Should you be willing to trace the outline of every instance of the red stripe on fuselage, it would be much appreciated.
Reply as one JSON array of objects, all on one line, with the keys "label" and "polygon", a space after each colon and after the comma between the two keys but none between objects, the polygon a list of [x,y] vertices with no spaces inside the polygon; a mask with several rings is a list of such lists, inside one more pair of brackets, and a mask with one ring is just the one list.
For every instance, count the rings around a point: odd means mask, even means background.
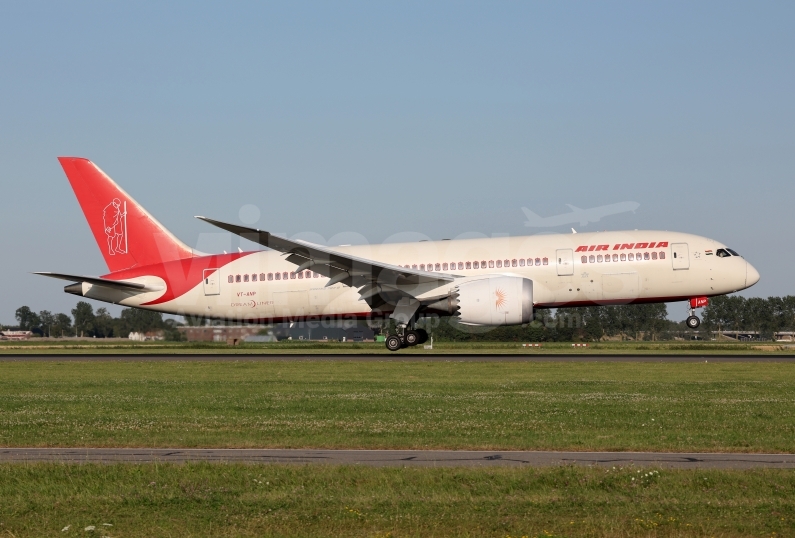
[{"label": "red stripe on fuselage", "polygon": [[161,278],[165,281],[167,288],[166,292],[159,298],[143,304],[147,306],[161,304],[175,299],[183,295],[201,283],[204,278],[204,270],[209,269],[219,269],[230,263],[255,252],[246,252],[196,257],[138,267],[111,273],[102,277],[113,280],[122,280],[145,276],[155,276]]}]

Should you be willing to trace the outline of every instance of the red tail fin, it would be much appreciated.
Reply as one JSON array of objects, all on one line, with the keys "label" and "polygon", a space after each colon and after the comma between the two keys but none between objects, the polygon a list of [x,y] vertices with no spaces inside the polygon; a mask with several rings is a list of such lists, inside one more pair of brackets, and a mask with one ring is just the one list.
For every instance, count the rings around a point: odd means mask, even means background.
[{"label": "red tail fin", "polygon": [[192,250],[176,238],[99,168],[88,159],[69,157],[58,157],[68,178],[109,269],[113,272],[134,267],[193,257]]}]

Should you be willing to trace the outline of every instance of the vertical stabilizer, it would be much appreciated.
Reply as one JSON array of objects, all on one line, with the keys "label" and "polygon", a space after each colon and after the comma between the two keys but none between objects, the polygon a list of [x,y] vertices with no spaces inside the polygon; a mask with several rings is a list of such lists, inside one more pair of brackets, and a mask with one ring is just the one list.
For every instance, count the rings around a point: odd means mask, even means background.
[{"label": "vertical stabilizer", "polygon": [[110,271],[114,272],[134,267],[193,257],[192,250],[176,238],[97,166],[87,159],[72,157],[58,157]]}]

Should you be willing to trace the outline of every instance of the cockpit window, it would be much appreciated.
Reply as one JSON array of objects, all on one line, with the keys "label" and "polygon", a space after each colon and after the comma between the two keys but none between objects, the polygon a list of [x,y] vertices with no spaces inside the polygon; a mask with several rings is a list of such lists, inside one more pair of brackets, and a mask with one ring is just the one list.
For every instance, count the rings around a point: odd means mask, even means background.
[{"label": "cockpit window", "polygon": [[716,256],[722,258],[726,257],[730,257],[732,255],[725,249],[720,248],[716,252]]},{"label": "cockpit window", "polygon": [[728,248],[726,250],[731,254],[734,256],[740,256],[737,252],[732,249]]}]

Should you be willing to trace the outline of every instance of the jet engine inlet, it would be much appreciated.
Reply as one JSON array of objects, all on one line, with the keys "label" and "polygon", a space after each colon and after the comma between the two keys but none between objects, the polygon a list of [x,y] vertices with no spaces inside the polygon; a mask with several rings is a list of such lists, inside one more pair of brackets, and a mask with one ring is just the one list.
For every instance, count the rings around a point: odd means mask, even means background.
[{"label": "jet engine inlet", "polygon": [[529,323],[533,316],[533,283],[530,279],[508,276],[496,276],[462,283],[457,289],[458,315],[461,323],[472,325],[518,325]]}]

